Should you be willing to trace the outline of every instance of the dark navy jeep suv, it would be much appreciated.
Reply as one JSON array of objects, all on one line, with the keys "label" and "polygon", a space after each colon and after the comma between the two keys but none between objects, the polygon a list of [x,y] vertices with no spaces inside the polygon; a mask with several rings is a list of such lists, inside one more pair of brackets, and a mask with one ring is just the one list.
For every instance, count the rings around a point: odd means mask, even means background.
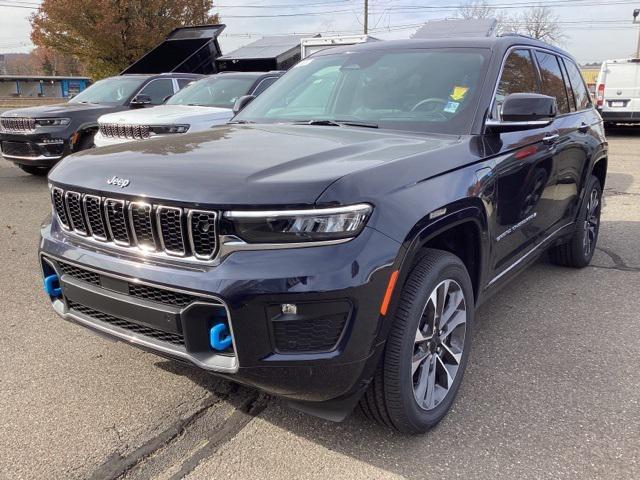
[{"label": "dark navy jeep suv", "polygon": [[40,251],[45,287],[56,312],[66,320],[285,398],[304,411],[339,421],[357,405],[371,418],[403,432],[422,432],[437,423],[451,407],[467,364],[477,306],[548,249],[552,262],[571,267],[585,267],[592,258],[598,235],[602,193],[607,169],[607,149],[602,125],[574,60],[565,52],[522,36],[473,39],[386,41],[326,50],[300,62],[226,125],[204,132],[80,152],[64,159],[49,175],[53,215],[43,226]]}]

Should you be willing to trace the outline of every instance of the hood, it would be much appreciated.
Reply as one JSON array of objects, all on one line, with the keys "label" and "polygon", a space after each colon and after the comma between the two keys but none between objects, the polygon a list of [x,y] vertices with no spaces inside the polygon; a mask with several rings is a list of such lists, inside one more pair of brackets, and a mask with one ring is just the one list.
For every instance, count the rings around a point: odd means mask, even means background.
[{"label": "hood", "polygon": [[157,125],[187,123],[198,121],[215,121],[223,119],[229,119],[233,117],[233,112],[231,109],[211,107],[180,105],[162,105],[154,107],[107,114],[102,116],[98,119],[99,123],[123,124],[130,125]]},{"label": "hood", "polygon": [[[395,133],[365,128],[298,125],[241,125],[233,124],[172,138],[160,138],[84,151],[67,157],[50,172],[49,179],[55,183],[111,194],[143,196],[150,199],[221,207],[238,205],[251,206],[312,204],[331,183],[348,174],[438,149],[457,141],[459,137],[450,137]],[[125,189],[106,183],[115,176],[130,180]]]},{"label": "hood", "polygon": [[101,104],[85,103],[63,103],[25,108],[14,109],[2,113],[1,117],[17,117],[40,118],[60,117],[77,112],[96,112],[97,115],[101,111],[113,111],[114,108],[119,108],[119,106]]}]

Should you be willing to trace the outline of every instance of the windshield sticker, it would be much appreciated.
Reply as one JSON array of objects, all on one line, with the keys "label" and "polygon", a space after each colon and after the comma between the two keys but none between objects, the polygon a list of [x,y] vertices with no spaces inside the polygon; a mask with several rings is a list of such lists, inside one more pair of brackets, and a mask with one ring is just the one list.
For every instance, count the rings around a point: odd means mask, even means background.
[{"label": "windshield sticker", "polygon": [[463,100],[469,90],[469,88],[464,86],[454,86],[452,93],[450,94],[450,98],[455,101],[458,101]]},{"label": "windshield sticker", "polygon": [[456,113],[460,105],[460,103],[459,102],[455,102],[449,101],[444,108],[444,112],[451,113]]}]

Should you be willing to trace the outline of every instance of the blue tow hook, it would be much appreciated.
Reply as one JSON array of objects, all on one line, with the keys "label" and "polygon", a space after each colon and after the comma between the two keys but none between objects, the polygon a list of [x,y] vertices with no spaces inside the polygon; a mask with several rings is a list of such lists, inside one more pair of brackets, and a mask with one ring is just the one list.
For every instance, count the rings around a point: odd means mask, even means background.
[{"label": "blue tow hook", "polygon": [[228,349],[232,344],[232,339],[228,327],[225,323],[218,323],[210,329],[210,344],[213,349],[218,351],[222,351]]},{"label": "blue tow hook", "polygon": [[49,296],[54,297],[60,297],[62,294],[62,289],[61,289],[58,275],[53,274],[44,278],[44,290]]}]

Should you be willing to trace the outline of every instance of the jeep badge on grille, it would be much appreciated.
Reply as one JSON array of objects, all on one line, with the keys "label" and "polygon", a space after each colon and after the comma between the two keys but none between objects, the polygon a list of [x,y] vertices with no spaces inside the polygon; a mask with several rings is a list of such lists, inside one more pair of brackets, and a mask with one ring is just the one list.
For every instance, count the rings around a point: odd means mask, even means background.
[{"label": "jeep badge on grille", "polygon": [[116,176],[112,176],[114,177],[107,179],[107,184],[112,185],[118,186],[122,188],[123,188],[127,187],[130,183],[130,179],[120,178]]}]

